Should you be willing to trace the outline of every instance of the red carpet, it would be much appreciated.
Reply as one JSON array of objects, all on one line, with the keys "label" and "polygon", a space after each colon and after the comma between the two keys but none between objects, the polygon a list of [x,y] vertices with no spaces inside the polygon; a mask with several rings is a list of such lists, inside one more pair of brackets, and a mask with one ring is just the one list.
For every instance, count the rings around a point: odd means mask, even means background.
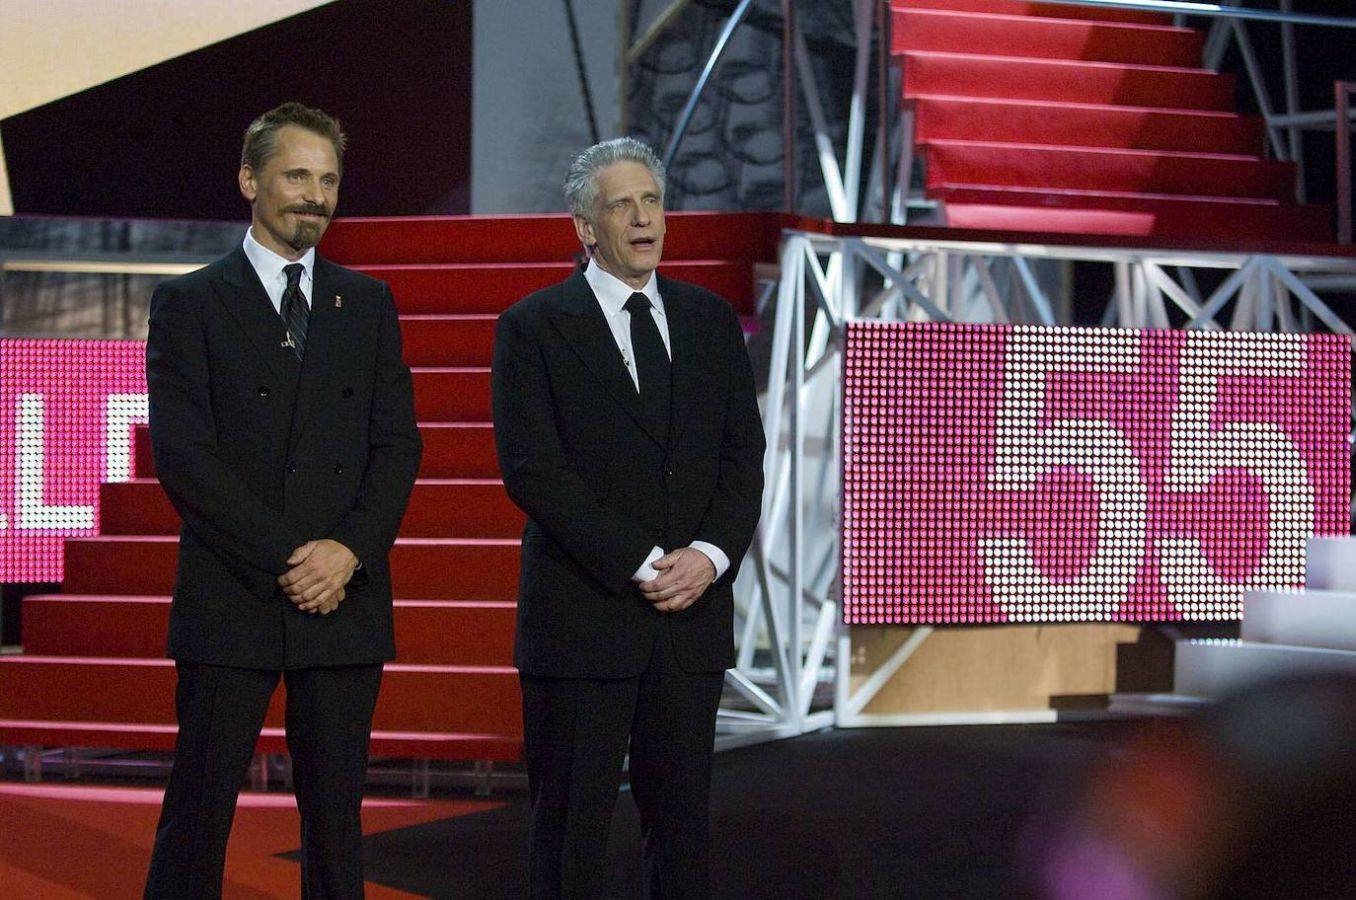
[{"label": "red carpet", "polygon": [[[117,900],[140,897],[153,842],[162,794],[160,789],[0,784],[0,834],[0,895],[17,900]],[[278,856],[297,850],[299,821],[294,798],[289,794],[242,793],[228,850],[224,897],[233,900],[264,900],[268,898],[294,898],[300,895],[300,868],[296,862]],[[497,808],[503,804],[485,801],[440,801],[370,798],[362,806],[365,836]],[[368,900],[395,900],[422,896],[367,883]]]}]

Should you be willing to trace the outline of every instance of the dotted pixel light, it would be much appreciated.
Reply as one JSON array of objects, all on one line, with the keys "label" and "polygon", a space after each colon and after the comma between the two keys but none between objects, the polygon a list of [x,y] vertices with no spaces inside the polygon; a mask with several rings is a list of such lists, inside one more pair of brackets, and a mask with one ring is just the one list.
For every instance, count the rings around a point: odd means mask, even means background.
[{"label": "dotted pixel light", "polygon": [[133,426],[146,420],[145,344],[137,341],[42,339],[0,339],[0,583],[60,581],[63,577],[62,554],[64,539],[96,533],[98,526],[98,485],[103,481],[126,481],[131,475]]},{"label": "dotted pixel light", "polygon": [[849,325],[845,357],[843,571],[844,617],[851,624],[1218,620],[1237,619],[1246,590],[1291,588],[1303,585],[1305,544],[1310,535],[1347,533],[1350,495],[1351,342],[1346,336],[867,322]]}]

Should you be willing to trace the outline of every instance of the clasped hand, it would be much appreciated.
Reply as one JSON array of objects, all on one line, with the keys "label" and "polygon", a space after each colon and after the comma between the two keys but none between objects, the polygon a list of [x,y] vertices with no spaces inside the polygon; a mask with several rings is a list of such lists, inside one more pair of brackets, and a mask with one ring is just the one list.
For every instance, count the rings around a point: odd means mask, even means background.
[{"label": "clasped hand", "polygon": [[689,547],[685,547],[666,554],[651,564],[660,573],[656,578],[640,584],[641,593],[661,612],[669,613],[681,611],[696,602],[715,579],[715,566],[702,551]]},{"label": "clasped hand", "polygon": [[303,612],[324,615],[334,611],[345,597],[345,588],[359,562],[352,552],[341,543],[327,539],[306,542],[297,548],[287,560],[290,570],[278,578],[278,582],[290,600]]}]

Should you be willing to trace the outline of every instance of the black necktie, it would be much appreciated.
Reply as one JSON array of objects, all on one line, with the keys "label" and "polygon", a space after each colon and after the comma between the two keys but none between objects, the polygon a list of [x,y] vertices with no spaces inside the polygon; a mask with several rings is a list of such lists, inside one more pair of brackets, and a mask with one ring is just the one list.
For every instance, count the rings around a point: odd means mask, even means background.
[{"label": "black necktie", "polygon": [[630,334],[642,405],[662,431],[667,431],[671,397],[670,360],[658,328],[650,311],[653,304],[645,294],[636,292],[629,297],[624,307],[630,315]]},{"label": "black necktie", "polygon": [[281,313],[294,350],[299,360],[303,359],[307,334],[309,307],[307,301],[300,288],[300,281],[304,268],[299,262],[284,266],[283,270],[287,278],[287,283],[281,299]]}]

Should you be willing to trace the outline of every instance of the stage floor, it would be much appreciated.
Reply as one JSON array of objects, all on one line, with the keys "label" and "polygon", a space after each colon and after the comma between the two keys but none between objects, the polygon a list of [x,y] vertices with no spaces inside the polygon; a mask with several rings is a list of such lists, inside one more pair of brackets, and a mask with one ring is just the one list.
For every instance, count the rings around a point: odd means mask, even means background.
[{"label": "stage floor", "polygon": [[[1000,897],[1010,880],[1021,842],[1036,819],[1056,818],[1092,765],[1114,758],[1131,724],[1106,722],[1050,725],[832,731],[720,754],[715,762],[713,795],[713,878],[719,899]],[[0,782],[0,896],[39,899],[94,897],[104,900],[138,897],[158,814],[159,789],[79,783],[28,784]],[[510,898],[524,896],[526,815],[523,793],[507,792],[488,802],[448,797],[426,801],[372,796],[365,805],[368,897]],[[290,794],[246,794],[242,796],[228,857],[227,898],[298,897],[297,815]],[[624,790],[617,806],[608,864],[608,898],[640,897],[639,836],[635,806]]]}]

